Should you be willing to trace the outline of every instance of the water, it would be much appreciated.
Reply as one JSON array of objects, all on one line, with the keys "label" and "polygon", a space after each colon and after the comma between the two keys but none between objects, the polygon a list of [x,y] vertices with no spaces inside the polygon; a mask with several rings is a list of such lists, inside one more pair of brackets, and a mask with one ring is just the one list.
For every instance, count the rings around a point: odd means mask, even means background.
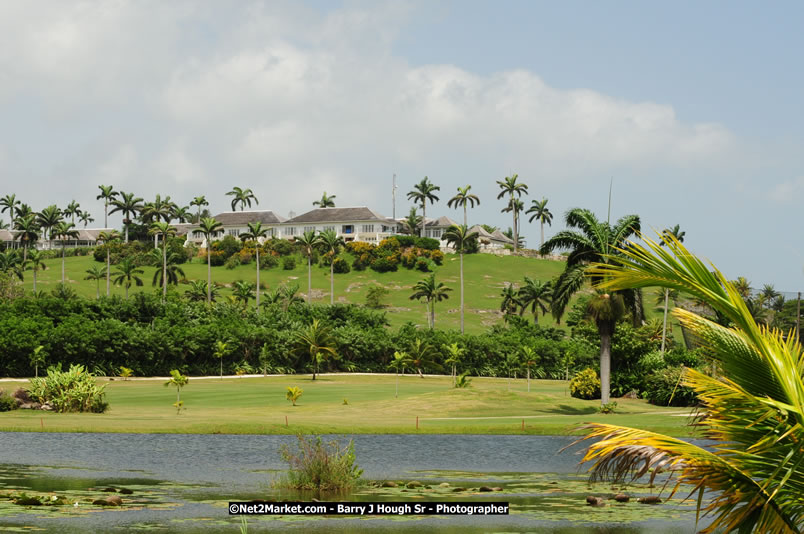
[{"label": "water", "polygon": [[[0,510],[0,526],[33,526],[57,533],[108,530],[131,532],[161,527],[168,531],[197,532],[239,532],[239,519],[228,516],[225,506],[227,500],[245,500],[276,496],[269,482],[286,467],[277,453],[282,444],[294,445],[295,436],[222,435],[43,433],[0,433],[0,489],[60,492],[91,492],[89,488],[130,487],[136,491],[126,508],[67,517],[62,511],[34,509],[21,514],[14,506]],[[321,532],[367,530],[401,533],[426,528],[467,532],[536,530],[546,532],[693,532],[695,512],[681,506],[670,522],[661,516],[671,509],[632,504],[627,526],[614,507],[605,510],[614,521],[595,520],[593,524],[577,523],[592,508],[584,507],[585,475],[579,475],[578,447],[558,453],[576,438],[551,436],[438,435],[354,435],[357,460],[366,478],[376,480],[414,479],[433,484],[445,480],[454,485],[500,485],[506,488],[505,494],[461,497],[467,500],[508,500],[519,513],[507,517],[487,518],[444,517],[399,521],[395,518],[366,520],[331,519],[267,521],[263,518],[249,518],[249,532],[280,527]],[[350,500],[406,500],[414,495],[357,494],[346,497]],[[579,505],[573,514],[555,515],[567,506],[574,506]],[[573,487],[571,495],[550,493]],[[340,435],[341,444],[349,439]]]}]

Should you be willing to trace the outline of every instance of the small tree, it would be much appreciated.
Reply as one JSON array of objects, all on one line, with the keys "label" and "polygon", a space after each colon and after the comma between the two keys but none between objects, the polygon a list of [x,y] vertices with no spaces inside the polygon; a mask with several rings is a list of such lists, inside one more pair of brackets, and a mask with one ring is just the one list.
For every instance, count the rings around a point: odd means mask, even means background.
[{"label": "small tree", "polygon": [[394,354],[394,359],[390,363],[388,367],[396,370],[396,383],[395,398],[398,398],[398,394],[399,374],[401,369],[403,375],[405,369],[412,364],[412,360],[409,355],[405,352],[396,351]]},{"label": "small tree", "polygon": [[125,381],[132,376],[133,376],[133,370],[129,368],[122,366],[120,366],[120,370],[119,375]]},{"label": "small tree", "polygon": [[38,378],[38,366],[44,366],[47,354],[44,350],[44,346],[38,345],[32,352],[29,358],[31,363],[35,368],[35,377]]},{"label": "small tree", "polygon": [[379,285],[372,285],[367,289],[366,296],[366,306],[375,309],[383,308],[382,299],[389,294],[389,290]]},{"label": "small tree", "polygon": [[314,366],[313,380],[315,380],[318,372],[319,364],[330,356],[334,358],[338,357],[335,346],[335,342],[330,329],[326,326],[321,324],[318,319],[313,319],[312,323],[294,334],[295,340],[295,349],[298,354],[305,355],[309,355]]},{"label": "small tree", "polygon": [[177,370],[171,370],[171,378],[164,384],[166,388],[167,387],[172,385],[176,387],[177,391],[177,402],[173,405],[177,407],[177,415],[180,414],[183,404],[180,398],[180,392],[181,388],[187,385],[189,380],[187,376],[183,375]]},{"label": "small tree", "polygon": [[[521,349],[522,361],[521,359],[522,366],[526,368],[527,374],[527,391],[530,392],[530,386],[531,368],[535,366],[538,362],[537,359],[537,355],[533,348],[528,346],[523,346]],[[540,378],[544,376],[544,372],[541,368],[537,367],[534,370],[534,374]]]},{"label": "small tree", "polygon": [[446,347],[447,358],[445,362],[447,365],[451,365],[452,370],[451,372],[453,380],[453,388],[456,384],[456,366],[461,360],[467,349],[460,347],[456,342]]},{"label": "small tree", "polygon": [[303,393],[303,389],[299,387],[295,386],[287,386],[286,399],[291,402],[292,402],[292,406],[296,406],[296,401],[301,397]]},{"label": "small tree", "polygon": [[214,356],[220,360],[220,378],[222,381],[222,361],[224,356],[228,354],[230,350],[227,342],[216,340],[214,348]]}]

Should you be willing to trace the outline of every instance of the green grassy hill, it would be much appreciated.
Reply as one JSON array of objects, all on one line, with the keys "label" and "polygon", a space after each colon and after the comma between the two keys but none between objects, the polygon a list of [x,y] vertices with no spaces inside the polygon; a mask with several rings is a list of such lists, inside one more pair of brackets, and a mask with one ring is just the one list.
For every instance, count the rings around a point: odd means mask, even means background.
[{"label": "green grassy hill", "polygon": [[[466,332],[479,333],[503,319],[499,309],[501,301],[500,293],[506,282],[521,284],[525,276],[544,281],[554,278],[564,269],[564,262],[543,259],[483,254],[473,254],[464,257],[466,317]],[[414,283],[428,275],[419,271],[400,268],[397,272],[379,273],[369,270],[335,275],[335,302],[364,304],[367,288],[374,284],[380,284],[391,292],[384,298],[385,310],[392,325],[397,326],[409,321],[427,327],[425,304],[409,299]],[[459,329],[459,260],[456,254],[446,254],[443,265],[436,269],[436,279],[453,289],[449,299],[436,305],[436,327]],[[83,297],[94,298],[96,294],[96,282],[85,279],[87,270],[98,263],[90,256],[65,258],[67,284]],[[307,263],[300,260],[294,270],[283,270],[281,266],[261,271],[261,282],[264,288],[272,289],[283,283],[298,283],[303,294],[307,291]],[[212,267],[212,281],[228,286],[237,280],[257,281],[254,262],[231,269]],[[313,302],[329,303],[329,270],[314,265],[312,269]],[[49,291],[57,286],[61,279],[61,259],[46,260],[48,269],[37,276],[37,290]],[[206,280],[207,270],[205,258],[195,258],[192,262],[182,265],[187,280]],[[131,288],[130,293],[156,290],[151,284],[155,267],[143,267],[144,273],[141,277],[145,286]],[[649,292],[645,298],[647,313],[653,317],[654,292]],[[32,290],[32,272],[26,271],[23,285],[27,291]],[[538,319],[540,324],[555,326],[555,320],[549,315]],[[112,285],[112,294],[124,296],[124,287]],[[222,298],[232,293],[227,287],[220,290]],[[105,295],[105,281],[100,282],[100,292]],[[178,290],[182,294],[187,286],[179,283]]]}]

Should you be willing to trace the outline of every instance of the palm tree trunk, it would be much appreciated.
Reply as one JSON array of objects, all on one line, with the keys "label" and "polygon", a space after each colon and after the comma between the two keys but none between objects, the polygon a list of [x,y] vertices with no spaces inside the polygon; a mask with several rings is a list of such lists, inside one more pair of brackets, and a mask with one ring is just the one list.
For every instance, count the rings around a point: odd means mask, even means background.
[{"label": "palm tree trunk", "polygon": [[431,330],[434,329],[435,319],[435,302],[433,299],[430,304],[430,326]]},{"label": "palm tree trunk", "polygon": [[166,239],[167,235],[164,235],[163,238],[163,296],[162,301],[164,302],[166,295],[167,284],[166,263]]},{"label": "palm tree trunk", "polygon": [[96,283],[96,299],[99,299],[100,296],[99,287],[100,280],[97,280]]},{"label": "palm tree trunk", "polygon": [[104,228],[108,228],[108,200],[106,200],[104,204]]},{"label": "palm tree trunk", "polygon": [[129,288],[131,283],[129,279],[125,284],[125,297],[127,301],[129,294]]},{"label": "palm tree trunk", "polygon": [[256,292],[256,308],[259,309],[260,303],[260,290],[261,292],[260,283],[260,273],[259,250],[259,242],[257,242],[255,252],[256,250],[256,265],[257,269],[256,278],[257,283]]},{"label": "palm tree trunk", "polygon": [[399,376],[399,372],[397,369],[396,378],[396,383],[395,398],[398,398],[398,390]]},{"label": "palm tree trunk", "polygon": [[106,296],[109,297],[110,293],[110,251],[107,244],[106,267]]},{"label": "palm tree trunk", "polygon": [[530,392],[530,368],[528,365],[527,370],[527,391]]},{"label": "palm tree trunk", "polygon": [[460,256],[460,318],[461,334],[464,334],[464,281],[463,258],[463,250],[461,247]]},{"label": "palm tree trunk", "polygon": [[63,286],[65,282],[65,245],[63,240],[62,242],[62,265],[61,282]]},{"label": "palm tree trunk", "polygon": [[307,260],[308,266],[308,284],[307,301],[309,305],[311,302],[311,255],[312,251],[308,251],[308,262]]},{"label": "palm tree trunk", "polygon": [[610,376],[611,354],[611,340],[615,322],[611,321],[602,320],[598,322],[598,328],[600,336],[601,347],[600,360],[601,399],[601,405],[609,404],[610,399]]},{"label": "palm tree trunk", "polygon": [[220,360],[220,380],[222,380],[222,362],[223,356],[221,353]]},{"label": "palm tree trunk", "polygon": [[35,267],[33,270],[33,289],[34,295],[36,292],[37,276],[37,270]]},{"label": "palm tree trunk", "polygon": [[207,304],[211,303],[211,262],[210,247],[209,236],[207,239],[207,249],[208,271],[207,297]]},{"label": "palm tree trunk", "polygon": [[333,257],[330,266],[330,270],[331,292],[331,305],[334,305],[334,264],[335,256],[333,251]]},{"label": "palm tree trunk", "polygon": [[467,226],[468,229],[467,216],[467,211],[466,202],[465,200],[463,204],[464,212],[464,226]]},{"label": "palm tree trunk", "polygon": [[23,262],[26,262],[27,260],[28,245],[27,240],[25,244],[24,243],[23,254]]},{"label": "palm tree trunk", "polygon": [[540,250],[542,246],[543,248],[544,242],[544,220],[540,218],[541,235]]},{"label": "palm tree trunk", "polygon": [[313,381],[316,380],[316,376],[318,369],[318,361],[317,354],[316,357],[314,359],[314,371],[312,379]]},{"label": "palm tree trunk", "polygon": [[129,223],[125,224],[125,243],[128,243],[129,241]]},{"label": "palm tree trunk", "polygon": [[420,233],[420,237],[424,237],[426,224],[426,201],[425,199],[422,206],[423,210],[422,223],[422,227]]},{"label": "palm tree trunk", "polygon": [[661,353],[663,354],[665,353],[666,337],[667,321],[668,305],[669,293],[669,289],[666,288],[665,291],[664,309],[663,318],[663,329],[662,334]]}]

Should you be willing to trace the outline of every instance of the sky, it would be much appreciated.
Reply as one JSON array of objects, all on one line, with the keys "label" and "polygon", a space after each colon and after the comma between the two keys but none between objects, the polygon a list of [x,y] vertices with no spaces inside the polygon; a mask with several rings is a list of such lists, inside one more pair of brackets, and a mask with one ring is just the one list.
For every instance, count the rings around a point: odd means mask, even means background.
[{"label": "sky", "polygon": [[[392,213],[391,180],[397,175],[396,215],[401,216],[412,206],[405,196],[425,175],[440,188],[440,201],[427,208],[428,215],[462,216],[446,204],[460,186],[470,185],[482,202],[469,215],[470,223],[512,226],[496,182],[515,173],[530,188],[524,203],[547,198],[554,220],[547,238],[564,228],[564,213],[574,207],[588,208],[605,221],[612,184],[611,219],[637,213],[647,234],[680,224],[687,246],[731,277],[746,276],[756,288],[768,283],[783,291],[804,291],[804,264],[798,212],[804,198],[804,70],[799,67],[804,46],[804,4],[797,2],[503,1],[286,2],[152,1],[8,1],[0,2],[0,196],[12,193],[35,209],[77,201],[103,226],[103,206],[96,198],[100,183],[152,200],[158,193],[186,206],[194,196],[205,195],[214,214],[231,208],[226,193],[235,186],[253,189],[262,209],[303,214],[325,190],[342,206],[366,205],[389,217]],[[539,246],[539,227],[524,221],[522,231],[529,246]],[[109,226],[119,226],[121,217],[113,215]]]}]

